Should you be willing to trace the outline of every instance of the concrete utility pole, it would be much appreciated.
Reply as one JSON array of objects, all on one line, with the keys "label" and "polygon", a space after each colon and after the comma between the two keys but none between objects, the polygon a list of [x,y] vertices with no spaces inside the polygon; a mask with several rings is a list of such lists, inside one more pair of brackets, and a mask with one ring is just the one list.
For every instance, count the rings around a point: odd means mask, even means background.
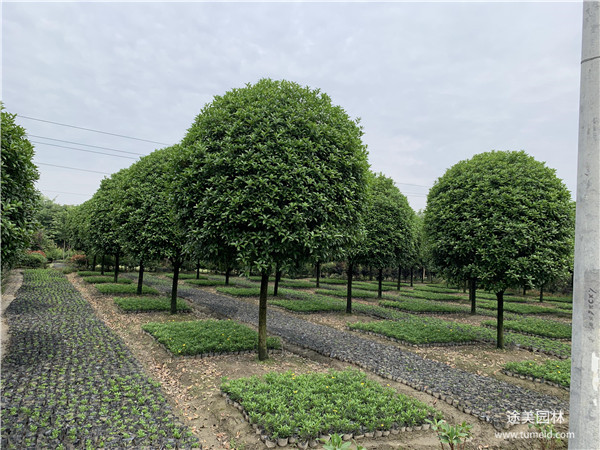
[{"label": "concrete utility pole", "polygon": [[584,1],[583,6],[583,19],[580,106],[577,197],[572,334],[572,358],[569,425],[573,436],[569,438],[569,449],[597,449],[600,442],[600,141],[599,137],[600,127],[600,1]]}]

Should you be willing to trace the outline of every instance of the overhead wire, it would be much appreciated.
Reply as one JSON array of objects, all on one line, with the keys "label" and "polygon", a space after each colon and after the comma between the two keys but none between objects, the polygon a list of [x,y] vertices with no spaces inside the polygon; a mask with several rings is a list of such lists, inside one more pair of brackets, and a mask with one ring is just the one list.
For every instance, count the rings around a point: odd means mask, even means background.
[{"label": "overhead wire", "polygon": [[120,150],[107,147],[93,145],[77,142],[58,139],[41,136],[30,134],[27,136],[31,137],[66,143],[78,145],[94,148],[108,150],[120,153],[123,153],[143,156],[146,155],[142,153]]},{"label": "overhead wire", "polygon": [[93,150],[80,149],[72,147],[65,146],[54,144],[35,141],[31,140],[30,142],[37,144],[46,145],[50,146],[63,148],[68,149],[84,152],[105,155],[122,158],[135,160],[138,158],[134,158],[129,156],[116,155],[108,153],[95,151]]},{"label": "overhead wire", "polygon": [[34,162],[34,164],[38,165],[42,165],[54,167],[80,171],[95,173],[106,175],[112,175],[109,173],[103,172],[86,169],[77,168],[65,166],[39,162]]},{"label": "overhead wire", "polygon": [[32,117],[18,114],[18,117],[41,122],[72,128],[77,129],[98,133],[108,135],[130,139],[135,140],[153,143],[163,145],[170,145],[168,144],[151,140],[140,138],[124,135],[88,128],[66,124]]}]

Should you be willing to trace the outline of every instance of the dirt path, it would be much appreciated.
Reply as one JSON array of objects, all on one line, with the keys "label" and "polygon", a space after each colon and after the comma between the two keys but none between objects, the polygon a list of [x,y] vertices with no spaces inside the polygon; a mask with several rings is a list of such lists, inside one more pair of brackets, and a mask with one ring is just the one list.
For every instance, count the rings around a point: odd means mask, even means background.
[{"label": "dirt path", "polygon": [[14,299],[17,292],[21,286],[23,281],[23,274],[21,270],[12,270],[8,276],[4,286],[2,287],[4,292],[2,293],[0,302],[1,304],[0,340],[0,359],[3,358],[6,350],[10,333],[9,330],[8,323],[4,315],[6,309]]}]

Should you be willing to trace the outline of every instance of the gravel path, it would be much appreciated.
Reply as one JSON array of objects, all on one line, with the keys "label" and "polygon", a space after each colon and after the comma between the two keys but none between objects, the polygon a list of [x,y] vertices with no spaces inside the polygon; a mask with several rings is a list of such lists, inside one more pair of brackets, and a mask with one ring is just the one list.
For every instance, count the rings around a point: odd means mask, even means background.
[{"label": "gravel path", "polygon": [[[401,350],[394,346],[376,342],[351,333],[312,323],[293,315],[270,309],[268,311],[268,333],[280,336],[291,343],[343,361],[354,363],[365,369],[429,393],[484,421],[490,422],[497,428],[507,427],[508,421],[507,412],[553,411],[567,413],[568,405],[557,398],[545,395],[488,377],[452,368],[443,363],[423,358],[413,353]],[[215,313],[243,322],[258,325],[258,307],[230,297],[211,293],[198,289],[180,286],[179,295],[208,308]],[[160,282],[153,285],[166,292],[171,288]]]},{"label": "gravel path", "polygon": [[25,270],[22,286],[5,312],[10,329],[10,338],[5,356],[2,362],[2,418],[1,447],[6,449],[43,448],[165,448],[182,448],[199,447],[199,443],[175,416],[164,398],[158,385],[145,376],[141,367],[120,339],[99,320],[90,306],[63,275],[54,270]]}]

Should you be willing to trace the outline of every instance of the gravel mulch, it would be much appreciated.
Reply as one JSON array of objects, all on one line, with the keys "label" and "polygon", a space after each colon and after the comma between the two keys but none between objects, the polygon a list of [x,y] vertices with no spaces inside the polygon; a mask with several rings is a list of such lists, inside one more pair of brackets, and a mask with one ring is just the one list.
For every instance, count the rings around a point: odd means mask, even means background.
[{"label": "gravel mulch", "polygon": [[[405,383],[416,389],[429,393],[484,421],[490,422],[498,429],[508,426],[508,411],[553,411],[567,413],[568,405],[559,399],[488,377],[453,368],[443,363],[423,358],[411,352],[403,351],[392,345],[375,342],[348,332],[309,322],[293,315],[270,309],[268,313],[268,333],[279,336],[291,343],[346,362],[350,362],[385,377]],[[208,308],[218,315],[254,325],[258,324],[258,308],[241,300],[200,290],[181,286],[178,291],[179,295]],[[167,292],[167,287],[159,283],[154,286]]]},{"label": "gravel mulch", "polygon": [[159,384],[150,380],[121,340],[96,317],[91,307],[62,274],[54,270],[25,270],[22,287],[5,312],[10,329],[10,339],[2,364],[2,419],[1,448],[161,448],[181,448],[200,447],[199,443],[175,415],[163,396]]}]

